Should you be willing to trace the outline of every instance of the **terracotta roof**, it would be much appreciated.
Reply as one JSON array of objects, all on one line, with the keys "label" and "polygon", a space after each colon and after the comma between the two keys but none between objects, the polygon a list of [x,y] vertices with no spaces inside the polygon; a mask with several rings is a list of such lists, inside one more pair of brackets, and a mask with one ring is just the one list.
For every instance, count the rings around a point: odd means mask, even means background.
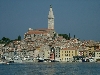
[{"label": "terracotta roof", "polygon": [[35,30],[31,30],[26,33],[27,34],[46,34],[48,32],[42,31]]},{"label": "terracotta roof", "polygon": [[100,52],[100,50],[96,50],[93,52]]},{"label": "terracotta roof", "polygon": [[53,29],[42,28],[40,29],[35,29],[38,30],[44,30],[46,31],[51,30],[55,30]]},{"label": "terracotta roof", "polygon": [[60,49],[63,50],[77,50],[74,48],[62,48],[64,49]]}]

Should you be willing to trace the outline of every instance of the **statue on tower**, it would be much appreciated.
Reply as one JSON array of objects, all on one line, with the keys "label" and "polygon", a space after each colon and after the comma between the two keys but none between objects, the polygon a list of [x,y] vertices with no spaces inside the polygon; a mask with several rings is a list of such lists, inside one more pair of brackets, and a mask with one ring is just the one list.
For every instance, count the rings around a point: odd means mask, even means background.
[{"label": "statue on tower", "polygon": [[52,5],[50,5],[50,8],[52,8]]}]

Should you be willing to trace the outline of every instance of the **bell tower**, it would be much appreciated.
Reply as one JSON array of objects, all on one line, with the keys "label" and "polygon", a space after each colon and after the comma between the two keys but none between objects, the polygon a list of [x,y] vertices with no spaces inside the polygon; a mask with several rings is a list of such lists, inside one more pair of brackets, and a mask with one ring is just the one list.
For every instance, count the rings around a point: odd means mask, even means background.
[{"label": "bell tower", "polygon": [[50,4],[50,8],[48,18],[48,29],[54,29],[54,17],[52,7]]}]

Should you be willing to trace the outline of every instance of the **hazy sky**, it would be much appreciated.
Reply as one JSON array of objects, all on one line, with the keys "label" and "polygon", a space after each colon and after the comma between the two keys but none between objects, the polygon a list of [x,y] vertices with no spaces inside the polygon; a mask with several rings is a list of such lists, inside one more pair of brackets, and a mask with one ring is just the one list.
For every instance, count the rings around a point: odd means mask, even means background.
[{"label": "hazy sky", "polygon": [[62,33],[71,34],[71,37],[75,36],[73,35],[75,34],[77,38],[79,38],[83,40],[100,40],[100,0],[0,0],[0,39],[5,36],[6,37],[13,39],[16,39],[18,35],[21,35],[23,37],[25,32],[27,32],[28,28],[38,29],[39,28],[47,28],[48,24],[48,16],[50,4],[52,4],[54,14],[55,18],[55,29],[57,33]]}]

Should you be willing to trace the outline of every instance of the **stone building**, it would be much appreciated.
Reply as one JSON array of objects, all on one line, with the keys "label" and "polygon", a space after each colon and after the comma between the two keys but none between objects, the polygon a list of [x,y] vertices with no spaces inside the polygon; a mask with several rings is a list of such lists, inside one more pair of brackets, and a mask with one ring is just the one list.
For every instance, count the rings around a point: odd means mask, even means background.
[{"label": "stone building", "polygon": [[60,61],[60,47],[55,47],[55,59],[56,61]]},{"label": "stone building", "polygon": [[50,4],[50,9],[48,17],[48,29],[54,29],[54,17],[52,7]]}]

